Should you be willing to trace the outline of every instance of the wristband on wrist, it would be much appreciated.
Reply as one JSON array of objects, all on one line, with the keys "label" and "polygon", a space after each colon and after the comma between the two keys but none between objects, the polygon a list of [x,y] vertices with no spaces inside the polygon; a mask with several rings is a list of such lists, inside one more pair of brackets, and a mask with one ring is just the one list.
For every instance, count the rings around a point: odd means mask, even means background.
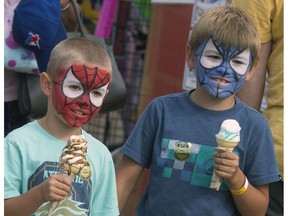
[{"label": "wristband on wrist", "polygon": [[70,0],[69,1],[66,5],[66,7],[65,5],[62,9],[61,7],[61,12],[65,11],[66,10],[70,7],[71,3]]},{"label": "wristband on wrist", "polygon": [[247,190],[249,183],[247,177],[245,177],[245,182],[243,186],[239,189],[238,190],[234,190],[230,189],[230,191],[232,194],[233,195],[238,196],[243,194]]}]

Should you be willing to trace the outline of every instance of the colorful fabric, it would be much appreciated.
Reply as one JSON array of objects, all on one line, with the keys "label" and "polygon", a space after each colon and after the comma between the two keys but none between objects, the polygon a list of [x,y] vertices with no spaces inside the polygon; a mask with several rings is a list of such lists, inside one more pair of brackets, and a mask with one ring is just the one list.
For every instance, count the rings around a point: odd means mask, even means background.
[{"label": "colorful fabric", "polygon": [[61,8],[60,1],[56,1],[44,0],[40,1],[28,0],[20,1],[14,11],[14,16],[12,28],[13,35],[16,41],[22,46],[26,49],[32,51],[35,55],[38,67],[41,73],[47,70],[47,66],[50,56],[51,51],[58,43],[67,38],[66,32],[61,20]]},{"label": "colorful fabric", "polygon": [[[174,155],[176,143],[180,140],[173,140],[162,138],[160,158],[159,157],[157,161],[157,166],[163,168],[162,172],[162,176],[166,178],[178,178],[179,181],[183,181],[188,182],[192,185],[209,188],[211,180],[211,175],[214,169],[213,165],[214,161],[212,154],[214,151],[214,147],[202,145],[191,143],[190,153],[190,157],[188,160],[184,161],[175,160],[175,155]],[[225,182],[221,185],[221,189],[229,190]]]},{"label": "colorful fabric", "polygon": [[[11,71],[15,71],[23,73],[30,73],[34,74],[39,72],[37,63],[34,55],[31,51],[27,50],[21,46],[16,42],[12,33],[12,27],[14,15],[14,11],[17,6],[19,2],[19,0],[10,1],[6,0],[5,0],[4,5],[4,16],[5,20],[4,25],[4,32],[5,36],[4,45],[4,61],[5,73],[11,73]],[[6,81],[5,79],[5,83],[6,85]]]}]

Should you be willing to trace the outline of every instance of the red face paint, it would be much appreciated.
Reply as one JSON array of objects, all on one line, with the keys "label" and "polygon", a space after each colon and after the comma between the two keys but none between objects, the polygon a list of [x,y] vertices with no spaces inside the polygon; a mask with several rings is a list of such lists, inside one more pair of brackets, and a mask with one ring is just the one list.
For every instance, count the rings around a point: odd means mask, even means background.
[{"label": "red face paint", "polygon": [[88,122],[96,116],[99,112],[101,107],[107,91],[109,87],[111,74],[104,70],[100,69],[97,67],[89,67],[85,65],[73,65],[67,70],[63,70],[58,72],[55,78],[53,85],[53,90],[52,99],[54,107],[58,114],[62,115],[62,116],[69,125],[73,127],[79,127]]}]

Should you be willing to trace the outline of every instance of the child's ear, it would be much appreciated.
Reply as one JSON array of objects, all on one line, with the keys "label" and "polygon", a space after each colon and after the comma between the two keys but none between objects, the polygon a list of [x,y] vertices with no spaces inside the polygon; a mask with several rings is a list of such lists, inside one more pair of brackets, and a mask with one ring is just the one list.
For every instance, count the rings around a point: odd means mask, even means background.
[{"label": "child's ear", "polygon": [[257,67],[258,62],[255,62],[248,74],[245,80],[248,81],[246,80],[250,80],[255,71]]},{"label": "child's ear", "polygon": [[195,68],[194,58],[193,57],[191,48],[189,44],[187,44],[186,47],[186,60],[187,64],[190,69]]},{"label": "child's ear", "polygon": [[48,74],[46,72],[42,72],[40,75],[40,84],[42,91],[46,96],[50,96],[52,93],[52,81]]}]

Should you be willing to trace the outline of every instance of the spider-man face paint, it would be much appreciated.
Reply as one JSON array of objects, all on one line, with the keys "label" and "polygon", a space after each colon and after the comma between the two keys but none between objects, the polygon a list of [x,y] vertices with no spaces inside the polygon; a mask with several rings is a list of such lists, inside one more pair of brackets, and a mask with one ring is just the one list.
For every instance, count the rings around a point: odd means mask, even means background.
[{"label": "spider-man face paint", "polygon": [[75,127],[79,127],[88,122],[96,116],[100,110],[102,104],[110,83],[110,73],[104,70],[102,70],[96,67],[90,67],[83,65],[72,65],[67,71],[65,70],[60,71],[56,76],[53,85],[53,91],[52,98],[53,104],[56,110],[65,120],[70,126]]},{"label": "spider-man face paint", "polygon": [[235,48],[226,48],[221,44],[210,39],[205,41],[199,46],[195,55],[195,68],[196,74],[198,81],[203,88],[211,95],[218,98],[225,98],[230,96],[238,91],[243,85],[247,75],[251,68],[252,62],[253,57],[248,49],[244,50],[239,50]]}]

